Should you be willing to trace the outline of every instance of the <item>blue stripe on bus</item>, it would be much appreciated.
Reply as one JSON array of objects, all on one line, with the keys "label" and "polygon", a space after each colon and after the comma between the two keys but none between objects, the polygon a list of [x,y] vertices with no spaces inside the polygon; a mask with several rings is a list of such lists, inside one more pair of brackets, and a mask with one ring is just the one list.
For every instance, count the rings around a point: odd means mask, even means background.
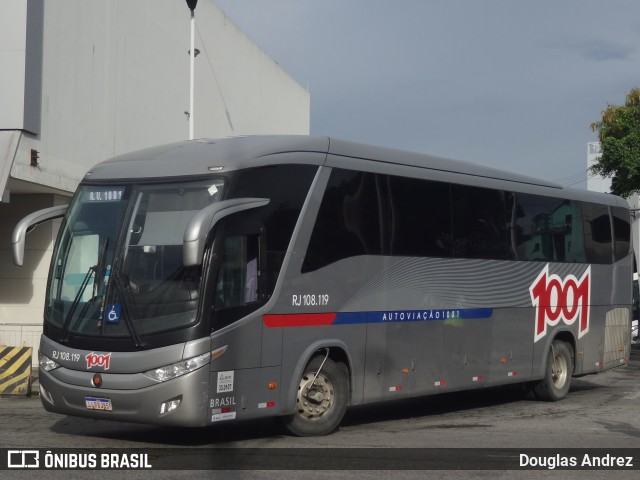
[{"label": "blue stripe on bus", "polygon": [[397,322],[438,321],[456,319],[483,319],[490,318],[493,313],[493,309],[489,308],[481,309],[453,309],[419,310],[404,310],[388,311],[366,312],[337,312],[333,325],[376,323]]}]

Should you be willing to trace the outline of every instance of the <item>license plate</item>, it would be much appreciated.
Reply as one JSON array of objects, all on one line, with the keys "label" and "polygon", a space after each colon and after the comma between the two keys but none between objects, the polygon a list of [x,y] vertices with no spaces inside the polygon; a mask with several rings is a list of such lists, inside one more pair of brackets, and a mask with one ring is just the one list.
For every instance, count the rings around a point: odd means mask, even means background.
[{"label": "license plate", "polygon": [[85,397],[86,408],[92,410],[97,410],[112,411],[112,405],[110,399],[103,398],[89,397]]}]

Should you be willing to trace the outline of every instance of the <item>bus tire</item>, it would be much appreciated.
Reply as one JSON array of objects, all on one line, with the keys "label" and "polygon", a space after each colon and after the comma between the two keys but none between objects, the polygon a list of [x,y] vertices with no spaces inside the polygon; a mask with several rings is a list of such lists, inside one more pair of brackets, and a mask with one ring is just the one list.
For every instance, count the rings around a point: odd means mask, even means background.
[{"label": "bus tire", "polygon": [[313,357],[305,368],[299,383],[296,395],[296,409],[294,414],[282,418],[283,425],[288,432],[297,436],[318,436],[330,434],[337,429],[345,414],[349,398],[349,390],[348,369],[344,364],[335,362],[323,355]]},{"label": "bus tire", "polygon": [[566,397],[570,387],[573,370],[573,349],[571,345],[562,341],[554,340],[548,353],[545,371],[545,377],[534,385],[533,391],[537,399],[547,401],[559,401]]}]

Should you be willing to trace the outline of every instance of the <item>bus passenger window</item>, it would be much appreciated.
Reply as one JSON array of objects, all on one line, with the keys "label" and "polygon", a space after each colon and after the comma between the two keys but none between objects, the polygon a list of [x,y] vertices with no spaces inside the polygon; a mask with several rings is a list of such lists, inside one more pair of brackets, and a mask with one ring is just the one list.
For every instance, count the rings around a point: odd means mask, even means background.
[{"label": "bus passenger window", "polygon": [[607,264],[612,262],[613,251],[611,225],[608,208],[607,206],[600,205],[589,203],[583,203],[582,208],[584,219],[584,237],[585,247],[589,262],[594,263]]},{"label": "bus passenger window", "polygon": [[453,235],[454,257],[467,258],[506,259],[510,258],[508,238],[506,227],[507,223],[507,211],[504,191],[458,185],[453,185],[452,190],[453,222]]},{"label": "bus passenger window", "polygon": [[631,229],[629,212],[625,208],[619,207],[612,207],[614,231],[614,239],[615,243],[614,250],[615,260],[617,261],[623,259],[630,253]]},{"label": "bus passenger window", "polygon": [[346,258],[362,255],[379,255],[383,253],[383,238],[381,232],[385,227],[379,206],[381,186],[373,173],[334,169],[329,180],[316,221],[302,268],[303,273],[315,270]]},{"label": "bus passenger window", "polygon": [[396,176],[388,176],[389,225],[390,253],[395,256],[436,257],[449,257],[453,256],[451,217],[451,196],[450,185],[446,183]]},{"label": "bus passenger window", "polygon": [[587,235],[583,231],[583,213],[579,202],[563,199],[526,194],[515,193],[516,205],[512,215],[511,236],[516,260],[533,260],[577,263],[586,261],[585,243]]}]

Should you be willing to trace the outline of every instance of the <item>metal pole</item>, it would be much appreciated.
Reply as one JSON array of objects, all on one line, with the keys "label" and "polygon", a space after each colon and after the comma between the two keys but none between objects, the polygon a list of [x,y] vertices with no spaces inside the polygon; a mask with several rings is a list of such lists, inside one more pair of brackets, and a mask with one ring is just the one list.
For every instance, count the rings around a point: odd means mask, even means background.
[{"label": "metal pole", "polygon": [[190,52],[190,95],[189,118],[189,140],[194,140],[194,83],[195,49],[195,13],[193,9],[191,11],[191,21]]}]

